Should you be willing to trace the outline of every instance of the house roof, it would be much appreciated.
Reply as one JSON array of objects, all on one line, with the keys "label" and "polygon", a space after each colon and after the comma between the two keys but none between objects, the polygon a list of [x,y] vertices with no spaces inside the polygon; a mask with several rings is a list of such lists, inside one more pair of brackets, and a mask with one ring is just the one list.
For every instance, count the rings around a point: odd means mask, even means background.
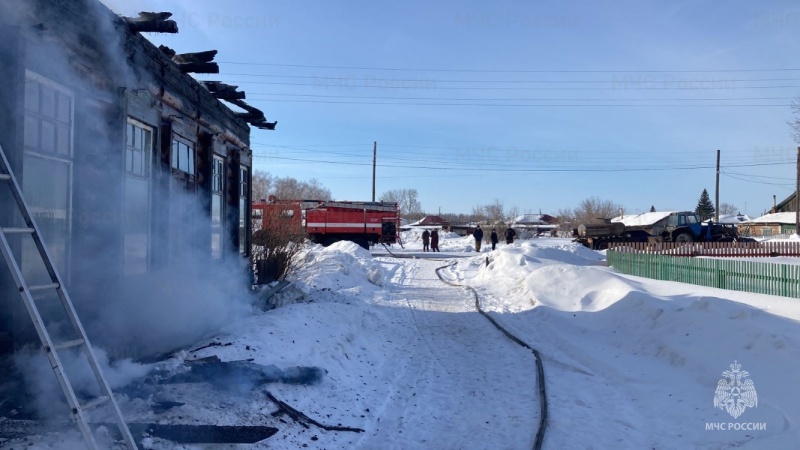
[{"label": "house roof", "polygon": [[771,213],[751,220],[747,223],[759,224],[757,223],[767,223],[790,224],[796,224],[796,212],[783,212],[781,213]]},{"label": "house roof", "polygon": [[611,222],[620,222],[627,226],[645,226],[652,225],[676,212],[674,211],[661,211],[657,212],[650,212],[633,215],[623,215],[611,219]]},{"label": "house roof", "polygon": [[515,225],[547,225],[556,223],[558,220],[557,218],[547,214],[524,214],[515,218],[512,223]]},{"label": "house roof", "polygon": [[432,215],[431,216],[427,216],[422,219],[418,221],[413,223],[407,224],[407,226],[446,226],[450,225],[450,222],[438,216]]},{"label": "house roof", "polygon": [[794,192],[790,194],[790,195],[775,206],[775,209],[781,209],[789,203],[793,201],[795,197],[796,193],[797,192]]}]

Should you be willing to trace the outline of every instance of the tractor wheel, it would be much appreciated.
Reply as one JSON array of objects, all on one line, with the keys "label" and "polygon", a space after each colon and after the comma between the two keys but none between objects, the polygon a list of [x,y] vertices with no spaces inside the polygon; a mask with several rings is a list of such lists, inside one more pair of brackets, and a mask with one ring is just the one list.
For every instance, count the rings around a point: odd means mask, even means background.
[{"label": "tractor wheel", "polygon": [[680,243],[692,243],[693,241],[691,234],[685,232],[679,234],[675,237],[674,241]]}]

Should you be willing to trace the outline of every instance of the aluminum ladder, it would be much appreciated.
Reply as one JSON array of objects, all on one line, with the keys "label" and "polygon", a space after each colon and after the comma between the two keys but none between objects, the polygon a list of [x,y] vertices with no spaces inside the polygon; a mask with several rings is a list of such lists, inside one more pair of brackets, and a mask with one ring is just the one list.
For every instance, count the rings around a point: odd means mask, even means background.
[{"label": "aluminum ladder", "polygon": [[[0,145],[0,182],[6,181],[26,225],[25,227],[0,227],[0,249],[31,319],[48,358],[66,398],[74,418],[89,449],[99,449],[87,419],[86,411],[105,405],[110,407],[122,437],[129,449],[138,449],[110,388],[102,372],[89,341],[59,274],[53,264],[47,248],[42,239],[39,229],[30,214],[29,209],[22,195],[20,187],[3,150]],[[84,404],[80,404],[61,362],[58,350],[82,347],[101,392],[100,396]],[[52,340],[33,297],[32,292],[54,290],[58,296],[77,336],[76,339],[55,343]],[[29,286],[26,281],[10,247],[7,235],[27,234],[31,235],[51,280],[48,284]]]}]

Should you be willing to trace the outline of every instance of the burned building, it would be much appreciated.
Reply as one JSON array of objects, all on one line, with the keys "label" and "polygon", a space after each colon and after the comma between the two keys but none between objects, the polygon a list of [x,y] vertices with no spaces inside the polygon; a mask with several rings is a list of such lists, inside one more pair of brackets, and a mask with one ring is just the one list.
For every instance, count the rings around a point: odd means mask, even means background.
[{"label": "burned building", "polygon": [[[151,308],[176,295],[201,298],[204,290],[196,281],[213,275],[222,265],[233,265],[244,273],[242,261],[249,255],[252,153],[249,147],[250,125],[271,129],[275,126],[249,110],[236,113],[206,86],[188,73],[210,63],[182,60],[163,48],[158,48],[139,33],[148,31],[177,32],[177,27],[167,14],[143,14],[134,19],[119,17],[97,0],[4,0],[0,7],[0,141],[54,261],[88,330],[101,330],[101,322],[121,333],[141,333],[134,339],[146,339],[154,330],[143,328],[119,329],[148,302]],[[5,348],[31,324],[4,266],[0,278],[0,340]],[[28,282],[44,275],[34,246],[15,237],[10,242]],[[20,226],[16,206],[5,188],[0,193],[0,226]],[[165,308],[163,315],[181,316],[180,308]],[[199,301],[193,308],[218,315]],[[117,323],[103,315],[113,308]],[[192,264],[191,274],[178,270]],[[123,339],[109,345],[125,345]]]}]

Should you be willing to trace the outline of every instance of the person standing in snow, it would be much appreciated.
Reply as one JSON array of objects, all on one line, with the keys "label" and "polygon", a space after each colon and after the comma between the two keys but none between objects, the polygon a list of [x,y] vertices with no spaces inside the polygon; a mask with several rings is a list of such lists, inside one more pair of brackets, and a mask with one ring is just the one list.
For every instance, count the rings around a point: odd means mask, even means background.
[{"label": "person standing in snow", "polygon": [[490,237],[490,241],[492,245],[492,250],[495,250],[496,246],[496,245],[499,241],[495,228],[492,228]]},{"label": "person standing in snow", "polygon": [[483,238],[483,232],[479,225],[477,225],[475,231],[473,232],[473,236],[475,240],[475,242],[476,252],[480,252],[482,240]]},{"label": "person standing in snow", "polygon": [[510,227],[508,227],[505,232],[506,243],[508,244],[512,244],[516,233],[514,229]]},{"label": "person standing in snow", "polygon": [[438,244],[439,240],[438,230],[434,229],[431,233],[431,251],[435,252],[439,252]]},{"label": "person standing in snow", "polygon": [[425,252],[429,251],[429,243],[430,235],[429,230],[425,229],[422,234],[423,250]]}]

